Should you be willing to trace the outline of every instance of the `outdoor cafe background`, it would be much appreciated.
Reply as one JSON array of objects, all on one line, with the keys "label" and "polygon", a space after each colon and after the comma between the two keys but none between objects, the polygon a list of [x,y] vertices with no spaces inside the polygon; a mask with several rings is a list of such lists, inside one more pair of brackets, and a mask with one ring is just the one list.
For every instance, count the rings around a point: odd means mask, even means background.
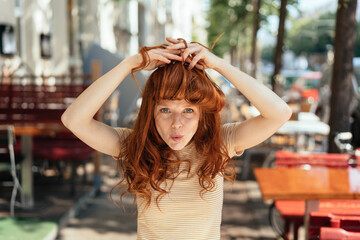
[{"label": "outdoor cafe background", "polygon": [[[252,43],[257,42],[251,40],[252,22],[247,26],[236,13],[237,1],[230,1],[218,9],[209,0],[208,5],[199,2],[169,1],[90,1],[86,3],[77,0],[47,1],[16,1],[6,0],[0,11],[0,59],[1,69],[0,120],[2,124],[14,124],[17,137],[15,152],[26,156],[22,163],[21,173],[24,192],[23,207],[29,208],[33,205],[31,177],[37,160],[43,161],[45,157],[53,161],[64,160],[64,156],[80,161],[94,161],[91,152],[78,142],[62,128],[59,119],[61,113],[82,90],[95,79],[109,70],[126,56],[136,53],[140,45],[154,45],[162,42],[166,35],[179,36],[205,43],[212,40],[213,35],[220,35],[211,26],[217,27],[216,22],[220,22],[213,13],[202,14],[206,8],[218,11],[227,9],[226,18],[239,19],[238,25],[221,26],[221,31],[225,30],[243,38],[231,39],[225,34],[214,51],[219,51],[225,45],[234,47],[223,52],[224,57],[243,70],[250,72],[255,68],[250,56]],[[247,179],[252,154],[262,153],[274,157],[273,153],[280,148],[286,148],[292,151],[327,152],[331,104],[329,98],[331,89],[332,67],[336,58],[336,50],[330,43],[323,47],[324,51],[320,54],[308,54],[296,53],[289,44],[285,43],[288,49],[282,54],[282,69],[276,78],[281,87],[279,94],[292,106],[294,113],[290,121],[265,143],[245,153],[242,168],[241,179]],[[107,123],[113,126],[130,126],[135,119],[139,93],[135,85],[129,77],[111,97],[99,115]],[[242,121],[257,114],[256,110],[221,77],[210,71],[208,72],[221,87],[228,97],[227,107],[223,113],[224,121]],[[289,30],[288,40],[295,43],[296,37],[303,40],[307,33],[325,33],[330,32],[332,37],[336,34],[335,21],[336,1],[329,2],[326,6],[310,14],[311,23],[296,35]],[[261,48],[262,54],[258,53],[259,62],[256,74],[257,78],[270,86],[275,63],[267,54],[269,48],[273,51],[278,42],[274,36],[279,36],[277,26],[270,15],[268,22],[277,28],[269,31],[273,38],[266,38],[262,26],[259,32],[258,40],[264,40],[256,47]],[[358,100],[360,73],[359,53],[351,61],[354,68],[354,77],[352,82],[353,99],[350,105],[353,137],[353,144],[358,144],[360,114]],[[38,156],[33,155],[33,149],[41,149],[38,144],[49,144],[54,143],[48,146],[47,152],[36,151]],[[89,158],[79,159],[78,151],[89,151]],[[255,8],[245,7],[249,17]],[[289,15],[294,13],[291,3],[289,3]],[[358,51],[354,49],[342,49],[343,52]],[[273,46],[268,46],[263,42],[273,42]],[[139,75],[138,79],[144,81],[145,76]],[[246,39],[242,36],[248,37],[247,41],[243,42],[237,39]],[[94,167],[98,166],[100,162],[95,160]],[[70,150],[68,146],[74,146],[78,148]],[[307,18],[299,13],[298,18]],[[321,31],[324,23],[327,27]],[[280,0],[276,7],[280,8]]]}]

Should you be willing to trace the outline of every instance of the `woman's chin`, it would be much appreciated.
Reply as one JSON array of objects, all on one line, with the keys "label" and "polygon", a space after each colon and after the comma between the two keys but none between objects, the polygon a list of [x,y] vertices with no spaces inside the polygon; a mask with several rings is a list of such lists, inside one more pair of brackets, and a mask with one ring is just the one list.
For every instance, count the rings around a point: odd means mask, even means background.
[{"label": "woman's chin", "polygon": [[179,142],[172,142],[172,141],[168,143],[168,146],[173,150],[178,151],[183,149],[187,144],[184,142],[183,141]]},{"label": "woman's chin", "polygon": [[177,151],[181,150],[186,146],[183,144],[179,145],[169,145],[169,147],[173,150]]}]

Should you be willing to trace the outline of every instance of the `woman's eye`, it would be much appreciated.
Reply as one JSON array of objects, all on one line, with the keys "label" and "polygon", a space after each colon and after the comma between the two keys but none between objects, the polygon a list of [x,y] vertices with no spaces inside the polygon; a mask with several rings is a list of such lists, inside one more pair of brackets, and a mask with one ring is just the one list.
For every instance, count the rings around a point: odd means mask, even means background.
[{"label": "woman's eye", "polygon": [[189,108],[187,109],[185,109],[185,113],[193,113],[195,111],[193,109]]},{"label": "woman's eye", "polygon": [[161,110],[160,108],[160,112],[164,113],[168,113],[169,111],[170,110],[166,108],[162,108]]}]

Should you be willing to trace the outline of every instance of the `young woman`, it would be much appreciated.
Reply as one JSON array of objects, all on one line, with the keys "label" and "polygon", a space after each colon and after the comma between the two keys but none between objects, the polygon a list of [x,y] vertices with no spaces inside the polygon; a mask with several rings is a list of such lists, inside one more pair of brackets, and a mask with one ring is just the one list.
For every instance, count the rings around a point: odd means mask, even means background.
[{"label": "young woman", "polygon": [[[269,137],[290,118],[291,110],[278,96],[259,82],[210,52],[207,48],[197,43],[186,43],[185,41],[167,38],[170,44],[149,48],[142,48],[140,53],[125,59],[113,69],[97,80],[80,95],[63,114],[62,123],[87,144],[98,151],[116,157],[122,173],[125,193],[135,193],[138,207],[138,239],[220,239],[220,228],[223,199],[223,178],[234,179],[234,172],[231,157],[241,154],[244,150],[260,143]],[[134,129],[120,128],[113,128],[93,119],[94,115],[110,95],[128,74],[137,70],[156,70],[150,75],[142,94],[142,103]],[[237,88],[259,111],[260,115],[244,122],[221,125],[219,113],[225,104],[224,94],[208,77],[204,71],[208,67],[219,72]]]}]

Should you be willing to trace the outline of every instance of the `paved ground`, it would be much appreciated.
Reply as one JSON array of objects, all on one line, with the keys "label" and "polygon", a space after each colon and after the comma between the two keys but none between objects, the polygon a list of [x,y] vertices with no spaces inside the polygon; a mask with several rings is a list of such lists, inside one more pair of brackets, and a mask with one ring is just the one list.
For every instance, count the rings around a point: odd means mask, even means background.
[{"label": "paved ground", "polygon": [[[120,240],[122,239],[127,240],[136,239],[136,215],[131,208],[132,199],[128,197],[124,203],[126,212],[120,209],[113,204],[109,196],[109,192],[116,182],[117,178],[113,160],[105,158],[102,170],[104,174],[104,183],[100,194],[95,198],[89,200],[87,205],[82,209],[77,217],[71,219],[66,227],[61,230],[59,235],[58,240],[94,240],[98,239],[105,240]],[[252,180],[246,181],[238,181],[233,185],[226,181],[225,188],[222,228],[222,235],[221,239],[227,240],[263,239],[261,240],[277,239],[268,222],[268,205],[262,201],[256,181]],[[118,201],[118,195],[113,194],[114,199]]]},{"label": "paved ground", "polygon": [[[92,163],[88,163],[87,166],[89,175],[86,181],[83,181],[82,177],[76,177],[76,192],[74,196],[70,192],[70,186],[71,186],[69,174],[70,168],[64,167],[65,171],[64,178],[60,178],[59,176],[48,174],[45,177],[45,173],[41,174],[38,172],[34,172],[34,208],[30,210],[23,209],[19,206],[15,207],[15,216],[21,218],[33,218],[48,221],[57,221],[78,202],[80,198],[90,191],[93,187],[92,182]],[[0,186],[0,218],[7,217],[9,216],[9,200],[11,196],[12,187],[6,186]],[[4,181],[12,181],[11,175],[3,171],[0,175],[0,184]],[[17,200],[20,201],[20,195],[18,192],[17,196]],[[79,167],[78,171],[82,171],[82,167]]]}]

